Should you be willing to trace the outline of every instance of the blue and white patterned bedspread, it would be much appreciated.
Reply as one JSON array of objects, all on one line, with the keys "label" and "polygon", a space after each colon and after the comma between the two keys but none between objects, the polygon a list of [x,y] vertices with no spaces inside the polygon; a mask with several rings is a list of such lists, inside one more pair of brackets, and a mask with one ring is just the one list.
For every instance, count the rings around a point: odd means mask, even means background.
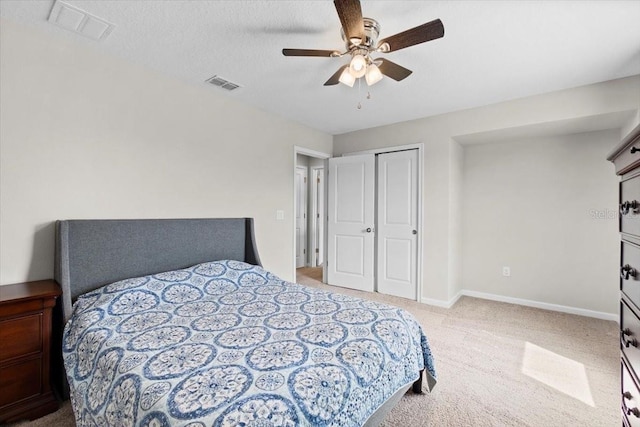
[{"label": "blue and white patterned bedspread", "polygon": [[71,389],[71,399],[78,426],[283,426],[361,426],[372,413],[400,388],[418,379],[418,372],[424,368],[435,378],[433,362],[426,336],[412,315],[395,307],[286,282],[259,267],[236,261],[221,261],[197,265],[191,268],[117,282],[81,296],[74,306],[74,314],[65,327],[63,346],[64,361]]}]

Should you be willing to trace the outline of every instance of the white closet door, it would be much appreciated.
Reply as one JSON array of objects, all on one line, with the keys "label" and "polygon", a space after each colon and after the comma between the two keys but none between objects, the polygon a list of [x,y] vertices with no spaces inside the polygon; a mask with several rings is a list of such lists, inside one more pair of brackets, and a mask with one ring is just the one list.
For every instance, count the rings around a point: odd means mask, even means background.
[{"label": "white closet door", "polygon": [[306,223],[307,189],[307,168],[301,167],[296,167],[296,210],[295,214],[296,226],[296,268],[305,267],[306,265],[306,250],[307,242],[306,231],[307,227]]},{"label": "white closet door", "polygon": [[329,284],[351,288],[370,292],[374,290],[374,229],[375,169],[375,155],[368,154],[329,159],[328,194],[328,233],[327,248],[328,254],[327,279]]},{"label": "white closet door", "polygon": [[417,289],[417,182],[418,178],[417,167],[417,150],[409,150],[378,155],[378,164],[377,185],[378,189],[377,220],[377,290],[381,293],[398,296],[415,300]]}]

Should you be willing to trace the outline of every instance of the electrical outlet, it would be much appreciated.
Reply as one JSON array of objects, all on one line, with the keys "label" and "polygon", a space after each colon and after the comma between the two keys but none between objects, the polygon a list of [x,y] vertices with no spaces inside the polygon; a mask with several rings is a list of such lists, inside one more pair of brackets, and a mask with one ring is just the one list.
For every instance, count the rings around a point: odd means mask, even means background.
[{"label": "electrical outlet", "polygon": [[506,266],[505,265],[502,269],[502,273],[504,277],[510,277],[511,275],[510,267]]}]

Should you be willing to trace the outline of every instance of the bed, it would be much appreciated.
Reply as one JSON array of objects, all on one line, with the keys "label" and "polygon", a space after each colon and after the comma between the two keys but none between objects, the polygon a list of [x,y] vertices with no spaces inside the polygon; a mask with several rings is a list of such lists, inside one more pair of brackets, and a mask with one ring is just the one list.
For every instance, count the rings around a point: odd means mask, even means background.
[{"label": "bed", "polygon": [[256,247],[252,218],[232,219],[138,220],[79,220],[56,222],[56,278],[63,288],[62,306],[66,323],[61,347],[77,425],[152,426],[377,426],[409,388],[421,393],[423,372],[429,389],[433,387],[436,375],[426,335],[411,314],[396,307],[287,282],[262,268]]}]

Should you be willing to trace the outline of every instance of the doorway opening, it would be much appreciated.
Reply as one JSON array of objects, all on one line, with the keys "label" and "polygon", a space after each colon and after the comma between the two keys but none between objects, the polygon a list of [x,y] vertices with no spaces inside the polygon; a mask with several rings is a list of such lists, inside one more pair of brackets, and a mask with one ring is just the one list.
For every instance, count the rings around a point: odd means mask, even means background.
[{"label": "doorway opening", "polygon": [[322,272],[322,267],[305,267],[301,268],[298,268],[296,272],[296,282],[300,284],[313,286],[318,284],[323,283]]},{"label": "doorway opening", "polygon": [[326,233],[326,167],[329,154],[317,152],[299,147],[294,147],[295,160],[294,165],[294,274],[297,283],[312,281],[325,283]]}]

